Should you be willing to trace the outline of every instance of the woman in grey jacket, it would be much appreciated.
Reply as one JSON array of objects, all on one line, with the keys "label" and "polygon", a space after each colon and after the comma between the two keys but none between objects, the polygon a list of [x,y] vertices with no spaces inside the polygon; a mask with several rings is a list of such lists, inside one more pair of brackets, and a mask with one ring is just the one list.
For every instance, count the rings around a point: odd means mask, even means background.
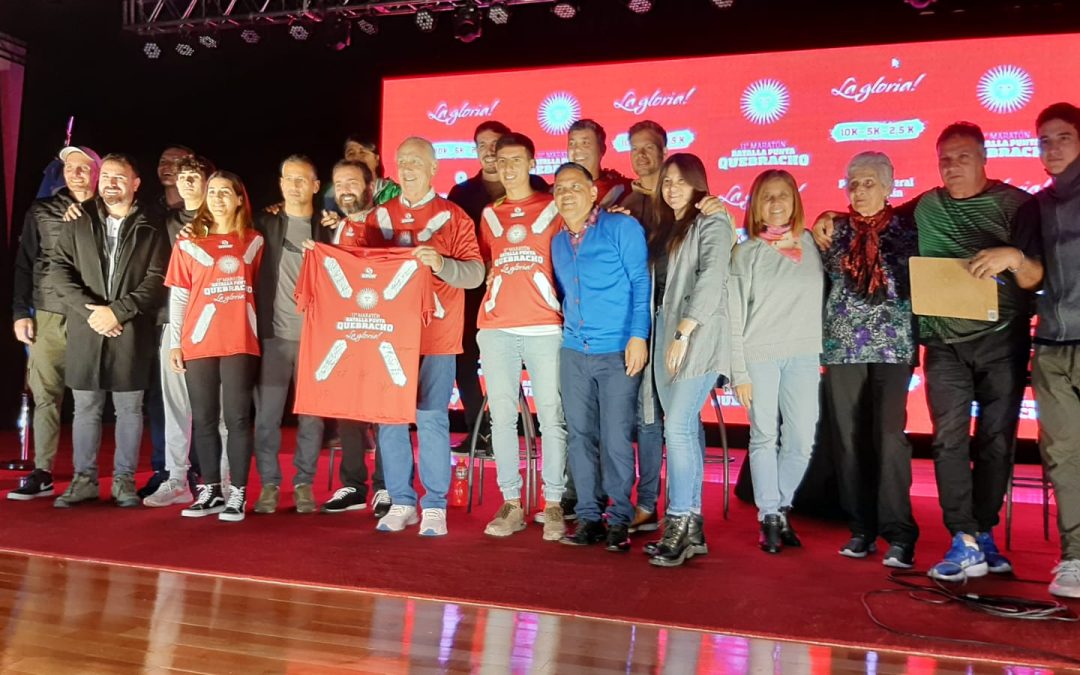
[{"label": "woman in grey jacket", "polygon": [[694,155],[678,152],[664,162],[658,184],[661,198],[654,201],[656,227],[649,234],[650,264],[653,272],[655,313],[650,371],[664,412],[668,470],[668,505],[662,539],[647,549],[655,566],[676,567],[694,555],[707,552],[702,532],[701,495],[703,476],[703,455],[699,437],[701,408],[720,375],[730,373],[730,344],[726,287],[735,230],[726,211],[710,216],[703,215],[696,205],[709,194],[704,164]]},{"label": "woman in grey jacket", "polygon": [[746,213],[746,230],[750,238],[735,248],[731,273],[732,379],[740,404],[748,409],[750,424],[749,452],[755,498],[761,524],[760,547],[768,553],[779,553],[782,545],[801,545],[788,520],[793,497],[809,464],[819,413],[820,354],[822,350],[823,268],[811,235],[804,230],[804,213],[795,179],[785,170],[767,170],[754,180]]}]

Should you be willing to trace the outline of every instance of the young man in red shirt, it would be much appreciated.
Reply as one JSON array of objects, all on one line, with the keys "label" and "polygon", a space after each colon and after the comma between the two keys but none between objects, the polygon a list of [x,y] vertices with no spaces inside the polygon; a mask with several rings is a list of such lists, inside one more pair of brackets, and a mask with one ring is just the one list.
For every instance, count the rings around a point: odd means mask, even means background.
[{"label": "young man in red shirt", "polygon": [[[367,246],[414,247],[417,260],[435,274],[435,318],[422,334],[417,417],[419,444],[419,474],[426,493],[420,503],[423,510],[420,534],[427,536],[446,535],[446,498],[451,478],[448,406],[452,395],[455,370],[455,355],[462,352],[464,289],[481,286],[485,275],[472,220],[460,207],[438,196],[431,185],[438,166],[433,145],[425,139],[415,137],[406,139],[397,149],[396,159],[402,195],[377,208],[367,219],[363,241]],[[412,484],[412,446],[407,423],[379,426],[378,438],[386,482],[393,506],[379,522],[377,530],[395,532],[417,523],[417,496]]]},{"label": "young man in red shirt", "polygon": [[487,535],[504,537],[526,528],[525,514],[520,501],[522,482],[519,469],[519,444],[516,428],[522,362],[528,369],[544,441],[543,468],[545,508],[544,517],[544,540],[557,541],[566,533],[560,503],[565,487],[566,433],[558,382],[562,319],[550,257],[552,235],[558,230],[557,213],[551,193],[534,191],[530,183],[530,171],[535,167],[533,142],[523,134],[507,133],[496,142],[496,165],[506,196],[484,209],[480,220],[481,248],[490,269],[487,287],[477,318],[479,344],[487,386],[498,480],[505,502],[485,530]]}]

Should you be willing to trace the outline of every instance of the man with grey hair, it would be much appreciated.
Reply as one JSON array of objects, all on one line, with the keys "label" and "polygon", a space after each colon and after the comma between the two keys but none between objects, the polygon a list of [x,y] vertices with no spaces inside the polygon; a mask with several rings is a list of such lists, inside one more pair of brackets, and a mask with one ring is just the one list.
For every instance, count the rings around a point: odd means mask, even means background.
[{"label": "man with grey hair", "polygon": [[64,394],[64,366],[67,335],[64,308],[48,278],[50,255],[63,229],[69,226],[63,215],[71,204],[87,202],[95,197],[101,160],[93,150],[85,147],[67,146],[60,151],[65,187],[53,196],[34,202],[27,211],[14,265],[15,269],[12,312],[16,339],[29,346],[28,381],[34,401],[33,428],[35,469],[22,480],[19,488],[8,493],[8,499],[22,501],[53,495],[52,470],[60,435],[60,411]]},{"label": "man with grey hair", "polygon": [[[438,167],[434,147],[426,138],[410,137],[397,148],[396,161],[402,194],[377,208],[366,220],[363,244],[373,247],[390,246],[413,247],[415,258],[434,273],[435,312],[433,321],[422,332],[416,421],[419,444],[419,475],[426,492],[420,503],[423,511],[419,535],[428,536],[446,535],[446,507],[451,475],[448,409],[453,389],[457,353],[462,353],[464,290],[482,285],[485,272],[472,220],[461,208],[436,194],[431,184]],[[377,526],[379,531],[397,532],[417,523],[417,494],[412,484],[412,445],[408,425],[379,425],[378,436],[386,483],[393,505]]]}]

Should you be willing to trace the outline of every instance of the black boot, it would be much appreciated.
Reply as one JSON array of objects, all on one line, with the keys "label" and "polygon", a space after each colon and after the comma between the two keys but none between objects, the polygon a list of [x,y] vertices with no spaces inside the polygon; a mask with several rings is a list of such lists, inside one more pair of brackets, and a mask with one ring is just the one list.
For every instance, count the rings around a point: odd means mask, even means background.
[{"label": "black boot", "polygon": [[691,521],[689,526],[688,533],[689,542],[693,548],[693,555],[704,555],[708,553],[708,548],[705,539],[703,525],[703,516],[699,513],[692,513],[690,516]]},{"label": "black boot", "polygon": [[560,543],[577,546],[586,546],[598,543],[605,540],[607,536],[607,529],[602,521],[580,521],[577,526],[573,534],[565,536],[560,540]]},{"label": "black boot", "polygon": [[781,525],[780,538],[783,545],[789,547],[801,547],[801,541],[791,525],[790,517],[791,507],[786,507],[781,510]]},{"label": "black boot", "polygon": [[663,567],[673,567],[681,565],[695,554],[694,545],[690,542],[689,532],[692,515],[667,517],[664,532],[656,551],[650,560],[651,564]]},{"label": "black boot", "polygon": [[781,552],[781,517],[777,514],[771,514],[765,516],[761,524],[761,528],[759,540],[759,544],[762,550],[768,553],[775,554]]}]

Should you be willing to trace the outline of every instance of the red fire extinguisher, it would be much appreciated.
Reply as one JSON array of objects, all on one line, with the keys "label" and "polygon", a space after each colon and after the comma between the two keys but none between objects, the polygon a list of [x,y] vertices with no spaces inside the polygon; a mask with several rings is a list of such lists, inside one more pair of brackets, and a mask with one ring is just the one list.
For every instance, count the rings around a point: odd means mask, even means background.
[{"label": "red fire extinguisher", "polygon": [[468,500],[468,476],[467,467],[463,459],[458,459],[457,463],[454,468],[454,475],[451,486],[449,502],[451,506],[458,507],[466,507]]}]

